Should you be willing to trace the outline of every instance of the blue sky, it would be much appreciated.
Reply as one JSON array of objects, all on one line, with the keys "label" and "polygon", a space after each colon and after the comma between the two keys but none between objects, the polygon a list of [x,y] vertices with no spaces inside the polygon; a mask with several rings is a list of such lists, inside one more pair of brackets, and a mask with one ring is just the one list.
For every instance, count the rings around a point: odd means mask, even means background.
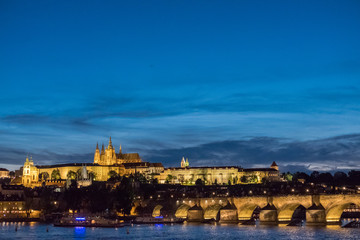
[{"label": "blue sky", "polygon": [[[116,145],[122,144],[125,151],[139,151],[145,160],[155,161],[160,151],[167,157],[161,159],[168,166],[177,165],[183,154],[194,155],[192,161],[196,166],[212,162],[250,167],[256,165],[256,160],[245,154],[239,155],[239,150],[227,141],[253,142],[257,139],[267,138],[294,143],[326,142],[339,136],[347,137],[360,133],[360,84],[360,26],[360,1],[132,1],[0,1],[0,8],[0,146],[2,151],[0,163],[9,168],[14,168],[23,163],[26,154],[31,153],[38,164],[76,161],[89,163],[96,142],[107,142],[108,136],[112,136]],[[314,149],[301,161],[293,156],[275,156],[266,161],[279,159],[284,168],[293,164],[309,169],[309,163],[325,161],[325,165],[337,164],[332,157],[318,158],[320,149]],[[357,168],[357,153],[345,149],[346,155],[352,159],[347,161],[342,154],[334,154],[343,161],[339,167]],[[226,152],[213,148],[214,155],[189,153],[190,149],[199,153],[206,144],[226,145]],[[268,164],[259,159],[259,164]],[[292,151],[303,151],[296,148]]]}]

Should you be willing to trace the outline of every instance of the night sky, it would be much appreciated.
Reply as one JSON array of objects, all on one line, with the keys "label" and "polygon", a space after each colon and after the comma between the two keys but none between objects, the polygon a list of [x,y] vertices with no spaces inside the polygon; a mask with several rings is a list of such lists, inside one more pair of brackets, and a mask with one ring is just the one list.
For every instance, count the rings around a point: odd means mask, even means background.
[{"label": "night sky", "polygon": [[116,148],[121,144],[124,152],[139,152],[144,160],[163,163],[166,167],[179,165],[182,156],[188,157],[191,166],[233,165],[247,167],[269,166],[275,159],[283,171],[327,171],[360,169],[360,1],[171,1],[22,1],[0,0],[0,166],[13,170],[22,165],[27,154],[32,155],[36,164],[76,162],[92,162],[96,142],[107,144],[110,135]]}]

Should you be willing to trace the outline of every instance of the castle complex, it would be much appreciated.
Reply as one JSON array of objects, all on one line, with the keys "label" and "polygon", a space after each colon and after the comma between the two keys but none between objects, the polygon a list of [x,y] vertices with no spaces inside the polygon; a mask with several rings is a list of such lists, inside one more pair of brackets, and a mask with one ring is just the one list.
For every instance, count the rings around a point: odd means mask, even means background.
[{"label": "castle complex", "polygon": [[21,182],[17,183],[29,187],[40,186],[44,184],[53,185],[64,185],[69,178],[79,180],[79,176],[84,175],[84,168],[86,171],[86,175],[90,175],[94,181],[106,181],[110,178],[109,173],[115,173],[121,176],[127,176],[131,174],[135,174],[137,172],[149,177],[150,175],[158,174],[164,170],[164,168],[161,163],[151,163],[142,161],[138,153],[122,153],[121,145],[118,153],[116,153],[110,137],[109,144],[105,149],[103,144],[102,146],[101,153],[97,144],[94,156],[94,160],[93,163],[73,163],[50,165],[35,165],[32,159],[27,157],[22,170]]},{"label": "castle complex", "polygon": [[[151,163],[142,161],[138,153],[122,153],[121,145],[117,154],[110,138],[109,143],[106,148],[102,144],[101,152],[97,143],[93,163],[74,163],[50,165],[35,165],[32,159],[27,157],[21,172],[22,172],[21,179],[17,183],[28,187],[32,187],[46,185],[64,185],[68,179],[78,180],[78,182],[85,182],[89,185],[88,177],[95,181],[107,181],[113,173],[122,176],[128,176],[132,174],[139,173],[143,174],[148,179],[157,179],[159,183],[182,184],[192,185],[199,179],[205,184],[229,184],[252,183],[260,183],[265,180],[270,181],[281,181],[278,168],[275,162],[268,168],[257,168],[245,169],[234,166],[208,167],[190,167],[188,159],[183,157],[181,161],[181,167],[176,168],[164,168],[161,163]],[[80,177],[86,175],[86,180]]]}]

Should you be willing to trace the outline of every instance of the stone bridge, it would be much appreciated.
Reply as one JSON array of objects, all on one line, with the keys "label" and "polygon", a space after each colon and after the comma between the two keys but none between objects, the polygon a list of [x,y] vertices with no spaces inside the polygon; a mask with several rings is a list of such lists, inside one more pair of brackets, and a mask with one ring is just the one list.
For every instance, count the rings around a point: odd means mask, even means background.
[{"label": "stone bridge", "polygon": [[353,204],[360,206],[360,194],[347,195],[339,194],[331,195],[298,195],[276,196],[259,196],[237,197],[190,198],[158,200],[145,200],[136,202],[133,213],[139,213],[138,209],[147,209],[147,213],[155,217],[162,215],[165,216],[174,216],[180,218],[184,218],[190,221],[196,221],[213,220],[223,222],[241,222],[251,219],[256,208],[260,209],[260,223],[267,224],[278,224],[290,222],[296,209],[301,206],[306,209],[306,221],[307,225],[339,224],[343,210]]}]

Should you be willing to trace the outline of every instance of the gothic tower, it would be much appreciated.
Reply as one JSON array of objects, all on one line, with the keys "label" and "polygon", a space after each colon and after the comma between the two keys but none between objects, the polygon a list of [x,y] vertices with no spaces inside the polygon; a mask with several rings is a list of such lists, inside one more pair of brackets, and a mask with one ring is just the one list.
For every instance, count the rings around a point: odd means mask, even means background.
[{"label": "gothic tower", "polygon": [[98,143],[97,143],[95,152],[94,157],[94,162],[95,164],[99,164],[100,160],[100,153],[98,145]]},{"label": "gothic tower", "polygon": [[185,159],[186,158],[182,157],[181,164],[181,168],[185,168],[186,166]]}]

